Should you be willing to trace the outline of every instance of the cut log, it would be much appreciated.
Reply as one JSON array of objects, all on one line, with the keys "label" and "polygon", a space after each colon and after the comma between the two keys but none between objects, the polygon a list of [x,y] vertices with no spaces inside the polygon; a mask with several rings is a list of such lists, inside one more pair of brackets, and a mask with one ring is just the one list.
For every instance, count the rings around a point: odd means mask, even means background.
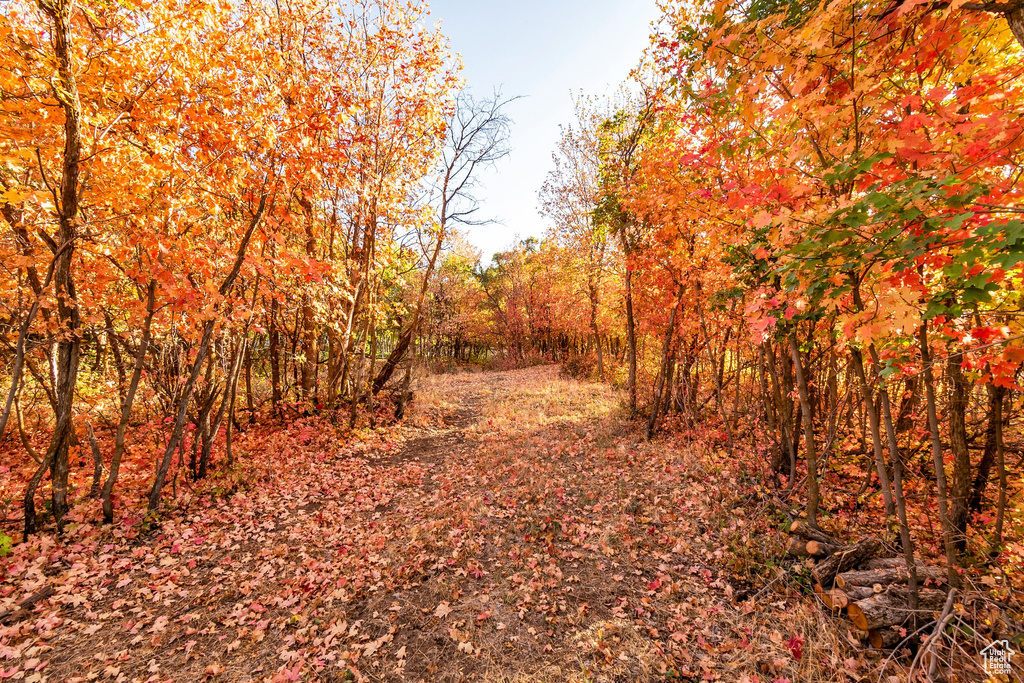
[{"label": "cut log", "polygon": [[[871,586],[875,584],[906,584],[909,579],[909,571],[904,567],[894,567],[896,568],[851,571],[840,573],[835,580],[837,586],[841,588],[852,586]],[[916,571],[919,584],[927,580],[937,582],[945,579],[946,575],[945,569],[940,567],[917,567]]]},{"label": "cut log", "polygon": [[843,609],[847,608],[850,603],[871,597],[882,590],[879,585],[877,590],[871,587],[863,586],[852,586],[844,589],[834,588],[827,591],[816,585],[814,590],[826,607],[835,610]]},{"label": "cut log", "polygon": [[36,603],[50,597],[55,594],[55,590],[48,585],[17,603],[13,609],[0,612],[0,624],[7,625],[14,623],[28,616]]},{"label": "cut log", "polygon": [[842,591],[848,598],[850,602],[853,602],[871,597],[876,594],[882,592],[881,586],[869,587],[871,586],[852,586],[842,589]]},{"label": "cut log", "polygon": [[[904,558],[900,557],[887,557],[885,558],[874,558],[867,560],[859,565],[858,569],[864,570],[885,569],[904,567],[907,566]],[[922,561],[916,559],[916,566],[924,566]]]},{"label": "cut log", "polygon": [[787,554],[796,557],[825,557],[841,549],[841,546],[837,546],[823,543],[818,541],[807,541],[795,536],[791,536],[787,546]]},{"label": "cut log", "polygon": [[903,639],[898,631],[895,631],[889,628],[883,629],[875,629],[868,632],[868,641],[872,648],[891,650],[897,647]]},{"label": "cut log", "polygon": [[838,546],[842,545],[837,539],[829,534],[809,525],[805,521],[799,520],[794,520],[790,526],[790,533],[811,541],[817,541],[829,545]]},{"label": "cut log", "polygon": [[819,562],[812,572],[816,581],[823,586],[830,586],[838,574],[849,570],[877,554],[881,548],[880,540],[873,538],[867,538],[854,545],[843,548]]},{"label": "cut log", "polygon": [[806,547],[807,543],[804,540],[794,536],[790,536],[787,548],[787,554],[794,557],[807,557],[809,553],[807,551]]},{"label": "cut log", "polygon": [[[913,615],[908,606],[908,589],[900,586],[893,586],[884,592],[849,604],[846,612],[856,628],[865,631],[902,624]],[[946,599],[946,593],[940,590],[930,589],[920,589],[918,593],[918,612],[934,612],[942,609]]]},{"label": "cut log", "polygon": [[822,590],[819,596],[823,603],[828,609],[835,610],[840,610],[846,608],[850,601],[846,593],[838,589]]},{"label": "cut log", "polygon": [[831,555],[842,549],[842,546],[830,544],[812,540],[805,543],[805,548],[808,555],[815,557],[823,557]]}]

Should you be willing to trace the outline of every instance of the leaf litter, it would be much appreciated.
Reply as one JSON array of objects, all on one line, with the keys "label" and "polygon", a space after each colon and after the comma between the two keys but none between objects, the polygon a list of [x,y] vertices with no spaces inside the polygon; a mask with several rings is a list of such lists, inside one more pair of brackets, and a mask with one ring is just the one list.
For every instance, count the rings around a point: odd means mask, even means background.
[{"label": "leaf litter", "polygon": [[116,524],[103,528],[90,501],[77,505],[63,537],[41,533],[4,560],[1,611],[48,585],[56,590],[27,617],[0,628],[0,679],[32,681],[350,680],[501,681],[734,680],[738,681],[859,680],[869,666],[831,622],[807,602],[787,600],[787,581],[754,590],[749,550],[772,541],[775,522],[753,513],[757,490],[723,457],[670,440],[645,443],[623,414],[621,395],[606,386],[559,377],[557,368],[546,366],[508,372],[437,375],[423,380],[407,423],[342,438],[324,421],[252,428],[238,442],[249,453],[240,471],[223,474],[201,489],[178,494],[157,524],[142,523],[140,491]]}]

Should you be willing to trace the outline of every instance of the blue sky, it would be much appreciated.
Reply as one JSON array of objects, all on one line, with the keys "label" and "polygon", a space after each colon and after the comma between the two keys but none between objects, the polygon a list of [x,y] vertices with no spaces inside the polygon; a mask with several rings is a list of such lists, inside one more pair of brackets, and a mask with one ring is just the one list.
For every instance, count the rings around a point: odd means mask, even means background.
[{"label": "blue sky", "polygon": [[483,260],[510,245],[516,237],[541,236],[546,230],[545,220],[537,213],[537,193],[551,164],[551,155],[559,136],[559,125],[573,122],[573,99],[581,90],[588,95],[612,94],[639,60],[648,40],[650,23],[657,18],[656,0],[516,0],[431,0],[431,20],[442,22],[442,31],[450,38],[453,51],[462,54],[467,85],[476,96],[486,96],[499,86],[504,96],[522,96],[507,109],[513,122],[510,157],[482,175],[476,194],[481,201],[480,218],[494,219],[499,222],[468,228],[468,239],[483,252]]}]

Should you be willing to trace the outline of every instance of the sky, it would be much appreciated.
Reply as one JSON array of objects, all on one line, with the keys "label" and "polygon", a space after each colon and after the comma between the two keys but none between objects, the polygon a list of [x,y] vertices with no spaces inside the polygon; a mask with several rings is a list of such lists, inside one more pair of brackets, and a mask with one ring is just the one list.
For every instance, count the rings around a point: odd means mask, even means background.
[{"label": "sky", "polygon": [[496,252],[511,246],[516,238],[542,237],[548,225],[538,211],[537,194],[552,164],[551,156],[559,137],[559,126],[574,122],[574,99],[581,93],[594,96],[612,95],[638,62],[648,42],[651,22],[657,18],[656,0],[430,0],[431,20],[441,21],[442,31],[450,39],[452,50],[463,57],[463,75],[473,96],[488,96],[499,87],[504,97],[519,96],[506,110],[513,123],[510,142],[511,154],[493,169],[483,172],[475,192],[481,207],[476,217],[496,222],[465,229],[468,240],[481,250],[484,263]]}]

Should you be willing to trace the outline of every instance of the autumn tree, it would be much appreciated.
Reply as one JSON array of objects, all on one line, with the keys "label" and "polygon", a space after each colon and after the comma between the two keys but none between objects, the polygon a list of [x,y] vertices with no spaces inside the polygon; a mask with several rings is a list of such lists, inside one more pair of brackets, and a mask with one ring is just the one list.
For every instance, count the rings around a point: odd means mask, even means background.
[{"label": "autumn tree", "polygon": [[453,229],[461,225],[472,225],[479,207],[473,193],[480,172],[507,155],[510,121],[502,110],[510,101],[496,92],[491,99],[479,100],[468,94],[459,95],[446,125],[446,139],[437,176],[431,191],[435,213],[431,228],[423,235],[429,241],[420,244],[425,262],[418,295],[411,309],[409,320],[398,336],[396,344],[373,381],[374,394],[382,389],[405,356],[420,323],[425,296],[442,250]]}]

